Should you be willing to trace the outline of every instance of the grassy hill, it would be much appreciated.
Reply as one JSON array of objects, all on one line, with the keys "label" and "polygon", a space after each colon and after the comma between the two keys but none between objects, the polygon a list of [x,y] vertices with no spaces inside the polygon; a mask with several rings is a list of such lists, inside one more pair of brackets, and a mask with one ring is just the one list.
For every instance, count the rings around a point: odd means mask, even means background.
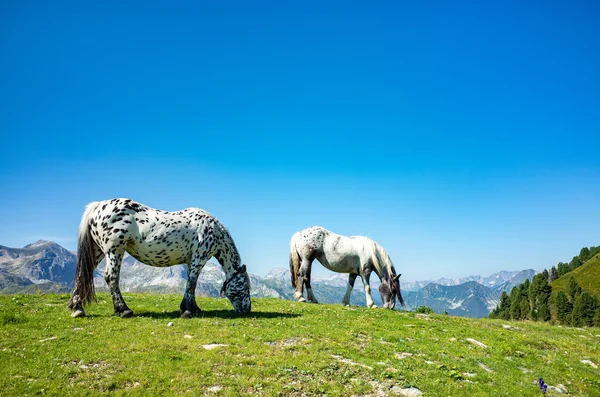
[{"label": "grassy hill", "polygon": [[219,396],[256,395],[273,396],[332,395],[347,396],[370,395],[374,396],[397,395],[402,388],[417,387],[426,396],[541,396],[536,380],[540,376],[551,386],[560,386],[573,396],[600,396],[600,370],[584,360],[600,365],[600,332],[597,328],[581,329],[551,326],[547,324],[431,315],[336,305],[313,305],[273,299],[254,299],[251,316],[235,316],[226,299],[198,298],[204,316],[182,320],[178,317],[179,295],[124,294],[136,317],[123,319],[112,315],[112,303],[108,294],[100,293],[98,302],[88,308],[88,318],[73,319],[66,308],[67,294],[0,296],[0,395],[25,395],[202,395]]},{"label": "grassy hill", "polygon": [[562,290],[564,292],[568,294],[567,287],[569,278],[574,277],[581,289],[599,297],[600,297],[600,254],[596,254],[595,256],[588,260],[585,264],[566,274],[551,283],[553,295]]}]

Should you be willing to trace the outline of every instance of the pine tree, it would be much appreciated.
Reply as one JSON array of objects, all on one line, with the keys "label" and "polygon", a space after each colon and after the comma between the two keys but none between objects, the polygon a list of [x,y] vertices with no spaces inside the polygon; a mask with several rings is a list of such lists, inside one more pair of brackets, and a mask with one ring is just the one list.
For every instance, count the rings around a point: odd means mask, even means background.
[{"label": "pine tree", "polygon": [[520,310],[519,299],[520,295],[519,292],[519,288],[515,286],[511,291],[509,298],[510,303],[509,314],[509,318],[514,320],[518,320],[520,317]]},{"label": "pine tree", "polygon": [[537,316],[538,321],[548,321],[552,318],[551,317],[550,311],[547,303],[541,303],[538,309]]},{"label": "pine tree", "polygon": [[584,263],[590,259],[590,249],[585,247],[581,249],[579,256],[579,258],[582,263]]},{"label": "pine tree", "polygon": [[569,271],[568,266],[568,264],[561,262],[559,262],[557,266],[559,276],[563,276],[564,275]]},{"label": "pine tree", "polygon": [[573,306],[572,323],[573,326],[594,326],[594,318],[597,307],[597,301],[595,297],[586,292],[581,292],[577,297]]},{"label": "pine tree", "polygon": [[497,304],[496,307],[489,313],[488,318],[490,319],[494,319],[498,318],[499,312],[499,307]]},{"label": "pine tree", "polygon": [[566,294],[562,291],[559,291],[556,297],[556,312],[557,320],[562,324],[566,324],[570,323],[570,318],[572,311],[572,305],[569,301]]},{"label": "pine tree", "polygon": [[574,303],[577,297],[581,292],[581,288],[573,277],[571,276],[568,281],[567,288],[569,295],[570,300],[573,304]]},{"label": "pine tree", "polygon": [[503,291],[500,298],[500,302],[499,309],[498,318],[505,320],[511,319],[510,318],[510,300],[508,294],[504,291]]},{"label": "pine tree", "polygon": [[583,263],[579,257],[580,256],[574,256],[568,266],[568,270],[569,272],[574,270],[581,266]]},{"label": "pine tree", "polygon": [[531,285],[529,279],[526,279],[519,287],[519,298],[518,296],[519,304],[519,315],[518,320],[524,320],[528,319],[531,310],[531,306],[529,300],[529,295],[528,293],[530,285]]},{"label": "pine tree", "polygon": [[554,265],[551,269],[549,277],[549,282],[553,282],[554,280],[558,279],[559,275],[557,268]]}]

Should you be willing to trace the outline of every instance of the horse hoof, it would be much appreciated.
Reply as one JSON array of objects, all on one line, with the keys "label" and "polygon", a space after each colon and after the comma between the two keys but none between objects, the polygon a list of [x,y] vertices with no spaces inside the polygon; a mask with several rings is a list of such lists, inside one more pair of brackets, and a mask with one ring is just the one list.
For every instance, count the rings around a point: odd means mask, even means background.
[{"label": "horse hoof", "polygon": [[294,300],[295,299],[298,301],[300,301],[301,298],[303,298],[303,295],[300,293],[299,292],[295,292],[294,296]]},{"label": "horse hoof", "polygon": [[306,299],[303,297],[302,297],[298,299],[298,302],[306,302]]},{"label": "horse hoof", "polygon": [[180,317],[183,318],[192,318],[193,314],[191,311],[186,310],[186,311],[181,314]]},{"label": "horse hoof", "polygon": [[85,317],[86,315],[84,311],[82,310],[77,310],[71,313],[71,317],[76,318]]},{"label": "horse hoof", "polygon": [[121,313],[120,312],[120,317],[123,318],[129,318],[133,317],[133,311],[131,310],[126,310]]}]

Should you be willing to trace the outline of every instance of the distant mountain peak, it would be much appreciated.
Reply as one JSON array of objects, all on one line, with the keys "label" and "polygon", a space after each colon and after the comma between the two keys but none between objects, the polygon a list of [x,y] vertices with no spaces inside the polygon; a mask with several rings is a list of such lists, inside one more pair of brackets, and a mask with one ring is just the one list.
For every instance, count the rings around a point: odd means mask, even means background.
[{"label": "distant mountain peak", "polygon": [[41,239],[33,243],[27,245],[23,248],[37,248],[42,246],[51,245],[58,245],[58,244],[51,241]]},{"label": "distant mountain peak", "polygon": [[264,278],[274,279],[283,278],[287,279],[291,276],[289,269],[281,268],[272,268],[267,274]]}]

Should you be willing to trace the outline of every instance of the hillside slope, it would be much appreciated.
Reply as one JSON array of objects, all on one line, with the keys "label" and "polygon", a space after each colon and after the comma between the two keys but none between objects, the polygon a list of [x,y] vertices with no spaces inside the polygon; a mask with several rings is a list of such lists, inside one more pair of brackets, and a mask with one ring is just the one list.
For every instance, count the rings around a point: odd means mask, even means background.
[{"label": "hillside slope", "polygon": [[[87,307],[88,318],[72,319],[66,307],[68,295],[24,295],[0,296],[0,362],[9,364],[0,366],[0,395],[64,395],[71,396],[107,394],[141,396],[147,395],[286,396],[320,395],[339,396],[393,396],[408,388],[420,390],[424,396],[541,396],[536,380],[542,376],[546,383],[572,396],[600,397],[600,336],[597,329],[560,328],[538,323],[514,323],[496,320],[477,319],[363,308],[305,304],[275,299],[253,299],[253,312],[246,316],[235,316],[227,299],[198,298],[203,316],[190,319],[179,319],[180,295],[125,294],[125,300],[137,315],[129,320],[113,316],[109,294],[100,292],[98,302]],[[550,389],[548,395],[558,395]]]},{"label": "hillside slope", "polygon": [[567,293],[567,287],[569,278],[572,276],[583,290],[600,297],[600,254],[597,254],[586,262],[586,263],[572,271],[560,277],[551,283],[552,291],[553,295],[561,291]]}]

